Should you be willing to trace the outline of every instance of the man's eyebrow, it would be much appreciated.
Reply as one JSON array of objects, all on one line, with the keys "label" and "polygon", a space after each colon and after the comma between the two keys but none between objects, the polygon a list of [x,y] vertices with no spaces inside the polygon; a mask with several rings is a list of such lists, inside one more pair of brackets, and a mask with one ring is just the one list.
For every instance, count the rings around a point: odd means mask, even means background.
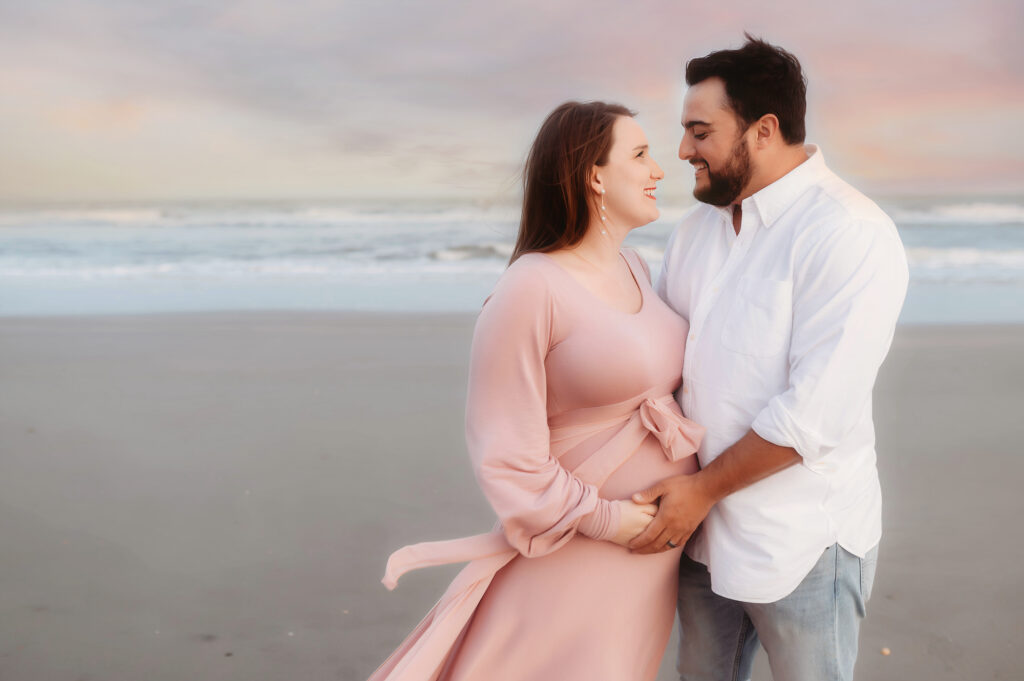
[{"label": "man's eyebrow", "polygon": [[688,121],[682,125],[684,128],[689,130],[699,125],[710,126],[710,123],[703,121],[698,120],[694,121]]}]

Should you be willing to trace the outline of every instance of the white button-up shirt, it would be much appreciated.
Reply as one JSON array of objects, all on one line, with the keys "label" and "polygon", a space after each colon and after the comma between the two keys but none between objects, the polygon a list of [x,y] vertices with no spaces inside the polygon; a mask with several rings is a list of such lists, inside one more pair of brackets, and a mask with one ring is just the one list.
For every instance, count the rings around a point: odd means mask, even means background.
[{"label": "white button-up shirt", "polygon": [[724,498],[714,506],[688,550],[692,558],[709,566],[714,592],[732,599],[749,602],[774,602],[795,590],[827,546],[837,543],[862,558],[881,537],[881,494],[877,475],[871,394],[877,372],[888,350],[907,288],[908,270],[904,251],[893,222],[881,209],[830,171],[817,147],[807,145],[808,159],[789,173],[742,202],[741,232],[735,234],[731,209],[700,204],[689,213],[670,238],[657,286],[658,294],[690,324],[679,401],[685,415],[708,428],[698,456],[704,467],[751,429],[767,441],[797,450],[803,461]]}]

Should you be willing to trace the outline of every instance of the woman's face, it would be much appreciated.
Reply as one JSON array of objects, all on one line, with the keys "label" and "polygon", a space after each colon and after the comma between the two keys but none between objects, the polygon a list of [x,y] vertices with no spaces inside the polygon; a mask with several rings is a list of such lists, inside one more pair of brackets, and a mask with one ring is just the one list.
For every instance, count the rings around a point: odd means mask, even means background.
[{"label": "woman's face", "polygon": [[647,138],[639,124],[631,117],[619,116],[612,128],[612,144],[606,165],[594,167],[593,185],[598,194],[598,207],[602,198],[606,209],[605,214],[612,225],[631,229],[656,220],[659,216],[654,193],[656,183],[665,176],[659,165],[650,157]]}]

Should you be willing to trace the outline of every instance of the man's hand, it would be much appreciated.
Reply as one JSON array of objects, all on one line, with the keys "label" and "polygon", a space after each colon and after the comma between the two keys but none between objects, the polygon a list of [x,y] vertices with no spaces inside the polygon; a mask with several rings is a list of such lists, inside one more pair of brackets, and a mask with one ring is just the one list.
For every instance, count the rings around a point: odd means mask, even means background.
[{"label": "man's hand", "polygon": [[706,516],[717,499],[708,493],[700,478],[702,471],[691,475],[682,475],[666,479],[643,491],[633,495],[633,501],[638,504],[652,503],[660,497],[659,510],[646,529],[627,545],[634,553],[643,554],[655,553],[673,549],[669,542],[676,546],[683,546]]},{"label": "man's hand", "polygon": [[774,444],[764,440],[752,430],[697,473],[669,478],[632,497],[637,504],[651,503],[661,497],[658,513],[645,530],[628,544],[634,553],[644,554],[660,552],[673,548],[668,542],[680,547],[685,543],[719,500],[764,478],[799,462],[801,458],[795,449]]}]

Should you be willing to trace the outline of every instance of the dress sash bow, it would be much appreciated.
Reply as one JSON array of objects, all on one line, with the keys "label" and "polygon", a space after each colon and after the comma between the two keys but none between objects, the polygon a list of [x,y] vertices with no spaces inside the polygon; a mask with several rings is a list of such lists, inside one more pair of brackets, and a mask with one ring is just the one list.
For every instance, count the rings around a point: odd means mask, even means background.
[{"label": "dress sash bow", "polygon": [[[639,416],[644,427],[658,439],[670,461],[676,462],[696,452],[705,434],[705,428],[667,408],[664,397],[657,400],[646,397],[639,409]],[[672,396],[668,394],[667,399],[672,401]]]}]

